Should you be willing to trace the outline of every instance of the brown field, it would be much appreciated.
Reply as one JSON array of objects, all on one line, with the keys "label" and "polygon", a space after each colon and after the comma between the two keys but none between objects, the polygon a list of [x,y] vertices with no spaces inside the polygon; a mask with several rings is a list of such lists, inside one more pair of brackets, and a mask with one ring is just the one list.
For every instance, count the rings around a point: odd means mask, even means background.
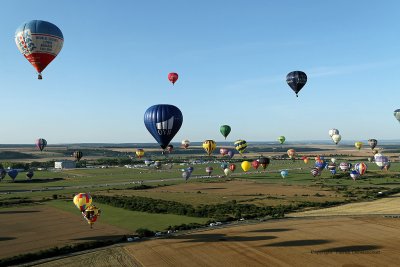
[{"label": "brown field", "polygon": [[124,195],[129,196],[133,195],[138,196],[149,197],[159,199],[176,201],[191,204],[196,206],[205,203],[212,204],[223,203],[232,200],[236,200],[242,203],[249,203],[259,205],[271,205],[288,204],[300,201],[313,201],[318,202],[340,200],[344,199],[334,191],[325,190],[317,187],[296,185],[276,184],[271,184],[245,180],[244,181],[236,180],[231,181],[207,183],[196,182],[162,187],[146,190],[109,190],[109,193],[103,193],[110,195]]},{"label": "brown field", "polygon": [[92,230],[80,215],[78,209],[76,215],[47,206],[41,205],[37,205],[27,207],[0,209],[0,218],[1,222],[0,233],[0,258],[4,258],[30,252],[36,252],[42,249],[46,249],[58,246],[94,240],[103,240],[109,238],[114,238],[126,234],[125,230],[98,222],[97,221]]},{"label": "brown field", "polygon": [[127,245],[123,248],[111,248],[99,251],[92,255],[87,254],[53,261],[39,266],[85,266],[93,264],[97,266],[109,266],[108,261],[116,262],[118,258],[118,266],[283,266],[344,266],[348,267],[371,266],[398,266],[400,255],[398,251],[398,238],[400,234],[399,219],[365,216],[363,217],[330,217],[286,219],[255,224],[223,228],[162,239],[156,239]]}]

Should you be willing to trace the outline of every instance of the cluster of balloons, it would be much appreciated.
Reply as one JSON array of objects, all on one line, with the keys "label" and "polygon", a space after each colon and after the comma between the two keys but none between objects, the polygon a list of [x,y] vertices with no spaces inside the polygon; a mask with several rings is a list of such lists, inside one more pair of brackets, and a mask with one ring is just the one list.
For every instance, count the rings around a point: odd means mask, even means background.
[{"label": "cluster of balloons", "polygon": [[92,229],[92,225],[96,222],[98,217],[100,216],[101,210],[94,205],[92,205],[92,198],[90,194],[88,193],[79,193],[74,196],[73,201],[74,205],[81,211],[82,215],[86,221],[87,221],[90,226]]},{"label": "cluster of balloons", "polygon": [[[0,169],[0,181],[2,181],[6,176],[7,175],[11,178],[13,182],[14,182],[19,173],[19,171],[15,169],[11,169],[6,171],[5,169]],[[28,170],[26,174],[27,179],[30,180],[33,178],[34,174],[35,173],[31,170]]]}]

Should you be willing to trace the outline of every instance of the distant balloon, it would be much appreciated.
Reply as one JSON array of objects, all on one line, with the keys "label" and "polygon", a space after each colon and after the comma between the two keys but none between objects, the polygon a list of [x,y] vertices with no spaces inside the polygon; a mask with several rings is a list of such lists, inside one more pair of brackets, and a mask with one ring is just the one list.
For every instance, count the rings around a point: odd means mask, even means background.
[{"label": "distant balloon", "polygon": [[190,173],[192,173],[194,169],[192,166],[189,167],[185,170],[188,171]]},{"label": "distant balloon", "polygon": [[372,152],[375,156],[379,151],[377,149],[373,149]]},{"label": "distant balloon", "polygon": [[41,138],[39,138],[38,140],[37,138],[35,145],[36,143],[36,147],[41,151],[43,151],[43,150],[47,145],[47,141],[45,139]]},{"label": "distant balloon", "polygon": [[228,164],[224,162],[223,163],[222,162],[220,166],[223,171],[225,169],[228,168]]},{"label": "distant balloon", "polygon": [[374,160],[377,166],[381,168],[383,168],[389,161],[388,157],[385,156],[379,153],[378,153],[374,155]]},{"label": "distant balloon", "polygon": [[92,201],[92,198],[90,194],[88,193],[79,193],[73,197],[73,202],[75,205],[81,212],[85,211],[86,208],[91,205]]},{"label": "distant balloon", "polygon": [[182,172],[182,176],[185,180],[186,182],[188,180],[191,175],[191,173],[187,171],[183,171],[185,172]]},{"label": "distant balloon", "polygon": [[150,160],[146,159],[144,162],[146,166],[150,166],[153,162]]},{"label": "distant balloon", "polygon": [[241,166],[244,172],[246,172],[250,170],[251,166],[251,164],[247,161],[243,161],[241,164]]},{"label": "distant balloon", "polygon": [[388,160],[388,162],[384,164],[383,168],[384,170],[388,171],[391,165],[391,164]]},{"label": "distant balloon", "polygon": [[224,172],[225,176],[229,176],[231,174],[231,170],[229,168],[225,168],[227,169],[224,169]]},{"label": "distant balloon", "polygon": [[331,137],[336,134],[339,134],[339,130],[332,128],[334,129],[330,129],[329,132],[329,136]]},{"label": "distant balloon", "polygon": [[236,165],[235,164],[231,164],[230,163],[229,168],[233,173],[235,171],[236,167]]},{"label": "distant balloon", "polygon": [[190,143],[190,141],[185,139],[186,140],[182,140],[181,145],[184,149],[187,149],[189,147]]},{"label": "distant balloon", "polygon": [[7,173],[4,169],[0,169],[0,181],[5,178],[5,177],[7,174]]},{"label": "distant balloon", "polygon": [[172,72],[168,74],[168,79],[174,86],[174,84],[178,79],[178,74],[173,72]]},{"label": "distant balloon", "polygon": [[355,147],[359,150],[362,148],[363,144],[364,143],[357,141],[359,142],[355,142]]},{"label": "distant balloon", "polygon": [[361,162],[362,163],[358,163],[354,165],[354,169],[360,174],[360,176],[364,175],[367,169],[367,165],[365,163]]},{"label": "distant balloon", "polygon": [[14,181],[18,174],[18,171],[16,169],[12,169],[8,171],[8,174],[12,179]]},{"label": "distant balloon", "polygon": [[213,140],[205,140],[203,143],[202,148],[203,146],[203,148],[210,157],[212,153],[216,148],[216,142]]},{"label": "distant balloon", "polygon": [[101,212],[101,210],[94,205],[89,205],[82,214],[83,216],[90,226],[91,229],[92,227],[92,225],[96,222],[98,217],[100,216]]},{"label": "distant balloon", "polygon": [[166,149],[166,148],[179,130],[183,122],[183,116],[180,110],[176,107],[172,105],[161,104],[159,105],[154,105],[147,109],[144,115],[144,122],[147,129],[150,133],[160,145],[162,149]]},{"label": "distant balloon", "polygon": [[331,158],[331,162],[334,163],[336,162],[336,158]]},{"label": "distant balloon", "polygon": [[155,168],[159,169],[160,167],[161,169],[161,165],[162,165],[160,161],[155,161],[154,164]]},{"label": "distant balloon", "polygon": [[341,140],[341,135],[339,134],[334,134],[332,137],[333,142],[337,145]]},{"label": "distant balloon", "polygon": [[375,139],[369,139],[368,142],[369,145],[372,150],[377,146],[378,141]]},{"label": "distant balloon", "polygon": [[337,169],[330,169],[331,174],[334,175],[335,175],[337,171],[335,170]]},{"label": "distant balloon", "polygon": [[230,160],[233,156],[234,156],[235,152],[231,150],[229,150],[227,154]]},{"label": "distant balloon", "polygon": [[288,175],[288,170],[282,170],[280,173],[282,177],[282,178],[286,178]]},{"label": "distant balloon", "polygon": [[34,177],[34,172],[30,170],[30,172],[29,170],[26,174],[26,176],[28,179],[32,179],[33,175]]},{"label": "distant balloon", "polygon": [[221,134],[224,136],[225,140],[231,131],[231,127],[228,125],[223,125],[220,128],[220,130]]},{"label": "distant balloon", "polygon": [[136,149],[136,155],[139,159],[143,157],[145,153],[144,150],[139,148],[140,149]]},{"label": "distant balloon", "polygon": [[237,151],[241,154],[246,150],[247,146],[247,142],[244,140],[236,140],[234,143],[234,145]]},{"label": "distant balloon", "polygon": [[60,29],[55,25],[47,21],[34,20],[21,24],[15,32],[15,42],[19,50],[38,72],[38,79],[42,79],[42,75],[41,73],[55,58],[61,50],[63,46],[64,38]]},{"label": "distant balloon", "polygon": [[327,165],[327,166],[329,170],[336,169],[336,164],[332,162]]},{"label": "distant balloon", "polygon": [[311,171],[311,173],[313,176],[314,177],[318,176],[319,174],[320,176],[320,170],[317,168],[313,168]]},{"label": "distant balloon", "polygon": [[211,175],[211,174],[213,171],[213,167],[209,166],[207,167],[206,168],[206,172],[210,177]]},{"label": "distant balloon", "polygon": [[260,156],[262,157],[259,157],[258,161],[263,168],[265,170],[270,163],[270,159],[266,157]]},{"label": "distant balloon", "polygon": [[294,149],[290,149],[287,151],[287,155],[288,155],[290,159],[294,159],[296,154],[296,151]]},{"label": "distant balloon", "polygon": [[73,152],[73,157],[74,155],[75,160],[79,162],[83,155],[84,154],[80,151],[78,150]]},{"label": "distant balloon", "polygon": [[348,171],[349,169],[349,164],[346,162],[341,162],[339,166],[340,169],[344,172]]},{"label": "distant balloon", "polygon": [[305,164],[307,164],[309,160],[309,158],[305,156],[303,156],[302,159]]},{"label": "distant balloon", "polygon": [[359,171],[354,170],[353,169],[350,173],[351,178],[354,180],[355,180],[361,175],[357,172]]},{"label": "distant balloon", "polygon": [[220,154],[223,156],[227,155],[229,150],[226,148],[220,148]]},{"label": "distant balloon", "polygon": [[170,154],[173,150],[174,146],[171,144],[169,144],[166,149],[167,149],[167,150]]},{"label": "distant balloon", "polygon": [[394,112],[394,115],[396,119],[400,122],[400,109],[396,109]]},{"label": "distant balloon", "polygon": [[300,71],[295,71],[288,73],[286,77],[286,81],[293,91],[295,92],[297,98],[298,96],[298,94],[307,82],[307,76],[304,72]]},{"label": "distant balloon", "polygon": [[286,138],[285,140],[285,136],[280,136],[278,137],[278,141],[279,141],[281,145],[285,142]]},{"label": "distant balloon", "polygon": [[254,160],[254,162],[253,160],[251,164],[253,168],[257,170],[260,165],[260,164],[258,160]]}]

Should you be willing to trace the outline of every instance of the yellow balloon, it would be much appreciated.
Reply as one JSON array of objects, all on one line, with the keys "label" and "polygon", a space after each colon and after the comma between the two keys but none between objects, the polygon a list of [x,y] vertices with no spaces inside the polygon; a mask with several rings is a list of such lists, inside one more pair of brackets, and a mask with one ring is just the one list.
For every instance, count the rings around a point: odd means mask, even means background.
[{"label": "yellow balloon", "polygon": [[142,149],[137,149],[136,152],[137,157],[140,158],[144,155],[144,150]]},{"label": "yellow balloon", "polygon": [[73,199],[73,202],[78,209],[83,212],[87,207],[91,205],[92,201],[92,197],[87,193],[80,193],[76,195],[75,195]]},{"label": "yellow balloon", "polygon": [[362,142],[355,142],[355,147],[359,150],[362,148],[363,144]]},{"label": "yellow balloon", "polygon": [[250,170],[251,166],[250,162],[246,161],[243,161],[241,164],[241,166],[244,172],[248,172],[246,171]]},{"label": "yellow balloon", "polygon": [[213,153],[212,152],[216,149],[216,142],[212,140],[206,140],[204,141],[202,146],[209,156]]}]

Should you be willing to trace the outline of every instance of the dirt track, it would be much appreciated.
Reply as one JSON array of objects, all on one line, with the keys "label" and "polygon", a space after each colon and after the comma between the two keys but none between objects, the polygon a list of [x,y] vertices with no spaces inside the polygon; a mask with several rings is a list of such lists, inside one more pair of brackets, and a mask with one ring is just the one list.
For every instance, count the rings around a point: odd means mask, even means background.
[{"label": "dirt track", "polygon": [[92,230],[80,215],[78,210],[76,215],[43,205],[37,205],[35,206],[25,207],[10,209],[0,209],[0,258],[4,258],[30,252],[36,252],[43,249],[86,241],[107,239],[126,234],[126,230],[104,224],[97,222]]}]

